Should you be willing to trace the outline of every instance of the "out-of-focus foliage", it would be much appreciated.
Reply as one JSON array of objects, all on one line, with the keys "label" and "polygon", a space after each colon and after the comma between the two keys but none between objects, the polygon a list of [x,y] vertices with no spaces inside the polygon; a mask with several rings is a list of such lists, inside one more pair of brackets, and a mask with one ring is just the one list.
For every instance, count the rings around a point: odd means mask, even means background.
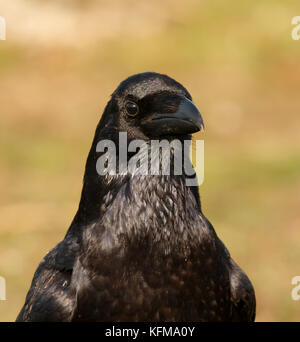
[{"label": "out-of-focus foliage", "polygon": [[22,305],[35,269],[46,252],[62,239],[76,211],[80,194],[85,161],[97,122],[109,97],[119,82],[131,74],[146,71],[155,71],[169,74],[188,88],[205,119],[206,132],[196,137],[205,140],[205,182],[200,188],[203,210],[234,257],[251,278],[257,294],[257,321],[300,320],[300,303],[291,299],[291,278],[300,274],[300,152],[300,106],[300,42],[291,39],[291,18],[300,14],[299,0],[233,0],[187,1],[171,0],[164,1],[128,0],[92,1],[0,0],[0,16],[5,17],[7,25],[6,41],[0,41],[0,273],[7,280],[7,301],[0,301],[0,321],[14,320]]}]

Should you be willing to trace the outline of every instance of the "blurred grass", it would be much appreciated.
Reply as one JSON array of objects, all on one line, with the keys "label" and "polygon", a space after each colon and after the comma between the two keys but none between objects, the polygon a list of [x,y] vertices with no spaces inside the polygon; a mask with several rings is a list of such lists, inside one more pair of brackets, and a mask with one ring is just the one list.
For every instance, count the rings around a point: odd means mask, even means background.
[{"label": "blurred grass", "polygon": [[[291,40],[291,18],[300,14],[300,3],[295,0],[281,1],[277,0],[247,1],[222,0],[204,1],[188,0],[184,5],[179,1],[87,1],[16,1],[13,10],[9,0],[0,3],[0,14],[7,20],[7,41],[0,41],[0,190],[0,276],[5,276],[7,283],[7,301],[0,303],[0,321],[14,320],[23,303],[35,269],[46,252],[62,239],[76,211],[80,194],[85,161],[97,122],[110,95],[121,80],[131,74],[144,71],[156,71],[168,74],[184,84],[191,92],[205,119],[206,132],[196,137],[205,139],[205,182],[200,188],[203,209],[234,258],[248,274],[257,290],[257,321],[300,321],[300,303],[291,300],[291,278],[299,274],[300,244],[300,180],[299,129],[300,42]],[[70,18],[74,18],[75,26],[63,26]],[[33,26],[36,21],[41,25],[40,30]]]}]

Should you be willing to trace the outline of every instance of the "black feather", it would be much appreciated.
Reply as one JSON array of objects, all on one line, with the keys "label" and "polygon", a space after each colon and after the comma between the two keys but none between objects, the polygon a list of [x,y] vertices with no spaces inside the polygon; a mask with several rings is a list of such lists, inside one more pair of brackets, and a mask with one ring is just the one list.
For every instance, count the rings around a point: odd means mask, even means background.
[{"label": "black feather", "polygon": [[[155,134],[141,128],[151,115],[157,113],[174,113],[183,97],[191,100],[191,96],[183,86],[167,76],[154,73],[144,73],[133,76],[122,82],[112,96],[98,125],[86,165],[82,194],[78,210],[64,240],[48,253],[37,269],[23,308],[16,321],[253,321],[255,317],[255,297],[253,288],[248,278],[231,258],[226,248],[217,236],[212,226],[202,213],[197,187],[186,187],[186,175],[148,176],[126,174],[99,176],[95,166],[99,155],[96,151],[96,144],[103,139],[110,139],[118,145],[118,135],[120,131],[128,133],[128,143],[135,138],[149,142]],[[127,98],[137,103],[140,112],[136,118],[129,118],[123,110]],[[181,140],[190,139],[190,134],[172,135],[165,134],[162,138],[171,141],[175,138]]]}]

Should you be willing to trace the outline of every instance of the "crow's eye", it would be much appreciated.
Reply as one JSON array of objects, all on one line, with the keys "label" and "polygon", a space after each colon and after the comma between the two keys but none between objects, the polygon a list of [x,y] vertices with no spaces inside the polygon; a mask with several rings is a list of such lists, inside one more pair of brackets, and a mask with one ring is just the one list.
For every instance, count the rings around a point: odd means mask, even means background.
[{"label": "crow's eye", "polygon": [[131,101],[130,101],[126,103],[125,107],[127,112],[129,116],[134,116],[138,114],[139,110],[138,105],[135,103]]}]

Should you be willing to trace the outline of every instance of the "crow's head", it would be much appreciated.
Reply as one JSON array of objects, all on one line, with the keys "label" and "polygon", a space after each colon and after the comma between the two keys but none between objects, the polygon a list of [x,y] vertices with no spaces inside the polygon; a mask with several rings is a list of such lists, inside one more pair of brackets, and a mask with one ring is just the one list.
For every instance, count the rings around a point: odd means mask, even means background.
[{"label": "crow's head", "polygon": [[202,118],[197,108],[193,103],[189,92],[180,84],[168,76],[151,72],[146,72],[129,77],[121,83],[112,95],[111,101],[108,103],[98,127],[98,138],[102,138],[110,136],[114,132],[119,131],[127,132],[129,139],[140,139],[147,140],[152,139],[169,138],[173,139],[177,137],[187,136],[200,130],[204,127]]},{"label": "crow's head", "polygon": [[[171,145],[170,158],[165,158],[160,149],[152,149],[152,142],[167,140],[171,143],[179,141],[191,140],[191,134],[203,129],[203,121],[199,111],[193,103],[189,92],[180,84],[168,76],[156,73],[148,72],[131,76],[122,82],[114,92],[104,111],[96,130],[91,149],[87,160],[80,208],[77,220],[91,220],[99,215],[99,207],[103,198],[110,190],[110,195],[117,192],[120,186],[132,175],[139,175],[137,169],[142,171],[142,175],[148,173],[143,171],[152,171],[152,166],[158,166],[159,170],[158,174],[163,174],[163,162],[167,161],[172,174],[175,174],[174,164],[182,166],[184,160],[191,164],[189,156],[184,153],[181,143],[178,150],[180,155],[176,153]],[[142,147],[138,146],[134,152],[129,147],[131,143],[143,141]],[[138,160],[132,164],[138,166],[133,170],[129,168],[131,160],[135,161],[138,154]],[[120,132],[127,133],[125,142],[120,141]],[[194,187],[196,200],[200,203],[197,187]],[[151,149],[151,158],[148,150]],[[103,146],[108,143],[107,147]],[[183,155],[184,159],[179,156]],[[126,154],[127,158],[123,158]]]}]

